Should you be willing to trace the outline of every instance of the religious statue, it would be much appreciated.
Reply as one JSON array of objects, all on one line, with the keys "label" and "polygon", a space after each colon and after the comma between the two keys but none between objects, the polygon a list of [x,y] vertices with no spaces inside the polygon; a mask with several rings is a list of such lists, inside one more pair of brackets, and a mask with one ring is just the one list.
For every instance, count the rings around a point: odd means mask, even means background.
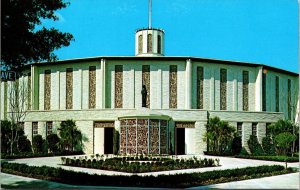
[{"label": "religious statue", "polygon": [[141,92],[142,96],[142,107],[146,107],[147,101],[147,92],[145,84],[144,86],[143,84]]}]

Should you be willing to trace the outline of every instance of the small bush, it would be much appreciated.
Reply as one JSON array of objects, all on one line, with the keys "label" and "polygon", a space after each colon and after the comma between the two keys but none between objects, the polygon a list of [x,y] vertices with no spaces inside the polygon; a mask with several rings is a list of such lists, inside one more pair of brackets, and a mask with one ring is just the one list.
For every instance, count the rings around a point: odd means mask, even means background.
[{"label": "small bush", "polygon": [[32,149],[30,141],[28,140],[26,136],[20,136],[18,142],[18,147],[19,151],[23,153],[28,152],[32,152]]},{"label": "small bush", "polygon": [[261,146],[258,141],[257,137],[253,135],[250,135],[250,139],[247,141],[248,143],[249,148],[252,155],[264,155],[264,152]]},{"label": "small bush", "polygon": [[51,153],[52,152],[59,152],[59,143],[60,139],[57,134],[51,134],[47,136],[48,147]]},{"label": "small bush", "polygon": [[237,136],[233,138],[231,149],[233,154],[236,155],[237,155],[241,152],[242,148],[242,138],[239,136]]},{"label": "small bush", "polygon": [[263,138],[262,141],[262,147],[264,151],[267,155],[275,155],[275,147],[273,143],[272,142],[272,138],[271,140],[270,136],[267,136]]},{"label": "small bush", "polygon": [[43,140],[41,135],[35,135],[33,138],[32,143],[33,149],[35,153],[39,153],[43,151]]},{"label": "small bush", "polygon": [[243,147],[242,148],[239,154],[240,155],[249,155],[248,151]]}]

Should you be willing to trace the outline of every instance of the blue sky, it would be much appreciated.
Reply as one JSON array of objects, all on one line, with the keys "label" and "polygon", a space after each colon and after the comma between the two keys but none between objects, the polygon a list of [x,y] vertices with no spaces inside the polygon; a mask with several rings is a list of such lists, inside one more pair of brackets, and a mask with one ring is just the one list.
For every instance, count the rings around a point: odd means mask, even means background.
[{"label": "blue sky", "polygon": [[[297,0],[152,0],[153,8],[152,27],[165,29],[165,56],[191,56],[217,59],[260,63],[291,71],[298,72],[298,7]],[[43,21],[44,26],[57,28],[62,31],[72,33],[76,40],[68,47],[59,49],[56,53],[60,59],[81,58],[95,56],[134,56],[134,30],[148,26],[148,0],[73,0],[68,8],[57,11],[60,20],[55,22],[47,20]]]}]

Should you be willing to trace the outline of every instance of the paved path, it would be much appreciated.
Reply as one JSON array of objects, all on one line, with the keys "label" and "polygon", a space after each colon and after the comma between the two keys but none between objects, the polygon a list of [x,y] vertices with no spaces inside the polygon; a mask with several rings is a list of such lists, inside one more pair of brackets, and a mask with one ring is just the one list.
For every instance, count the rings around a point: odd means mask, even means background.
[{"label": "paved path", "polygon": [[[299,186],[299,173],[294,174],[290,174],[257,179],[225,183],[221,184],[217,184],[204,187],[192,187],[198,189],[209,188],[232,189],[245,189],[251,188],[260,189],[264,188],[273,189],[297,189]],[[216,170],[220,170],[238,168],[242,168],[251,166],[268,165],[281,165],[285,166],[285,163],[281,162],[266,161],[246,159],[224,157],[206,156],[202,155],[196,157],[207,158],[219,158],[221,166],[217,167],[194,169],[178,170],[135,174],[143,176],[148,175],[152,175],[156,176],[161,174],[170,175],[178,173],[185,173],[202,172]],[[65,169],[70,170],[92,174],[117,175],[132,175],[132,174],[123,172],[109,171],[95,169],[75,167],[63,166],[61,164],[61,157],[44,157],[42,158],[36,158],[22,159],[10,160],[10,162],[23,163],[33,166],[41,166],[60,167]],[[69,185],[34,179],[29,178],[17,177],[12,177],[12,175],[5,174],[1,174],[1,184],[8,185],[12,187],[17,186],[21,186],[25,188],[30,186],[33,184],[38,187],[51,188],[92,188],[87,186],[79,186]],[[297,163],[288,163],[288,167],[294,167],[299,168],[299,162]],[[116,189],[116,187],[96,187],[99,188],[105,189],[109,188]],[[142,189],[140,188],[133,188],[120,188],[123,189]],[[183,156],[186,157],[192,157],[190,156]],[[16,181],[12,180],[15,179]]]},{"label": "paved path", "polygon": [[[172,175],[180,173],[188,173],[201,172],[217,170],[231,169],[238,168],[242,168],[251,166],[268,165],[281,165],[285,166],[285,163],[281,162],[266,161],[258,160],[245,159],[235,158],[224,157],[208,156],[201,155],[196,157],[207,158],[219,158],[221,166],[217,167],[202,168],[196,169],[175,170],[171,171],[152,172],[146,173],[139,173],[134,175],[139,175],[144,176],[151,175],[155,176],[163,174],[166,175]],[[53,167],[60,167],[64,169],[80,172],[83,172],[91,174],[97,174],[102,175],[100,174],[111,175],[132,175],[134,174],[124,172],[112,171],[103,170],[86,168],[76,167],[65,166],[61,165],[61,157],[45,157],[41,158],[18,159],[10,161],[12,162],[23,163],[33,166],[44,166],[42,165]],[[299,168],[299,163],[288,163],[288,167],[295,167]],[[192,157],[190,156],[183,156],[186,157]],[[72,157],[74,156],[69,156]]]}]

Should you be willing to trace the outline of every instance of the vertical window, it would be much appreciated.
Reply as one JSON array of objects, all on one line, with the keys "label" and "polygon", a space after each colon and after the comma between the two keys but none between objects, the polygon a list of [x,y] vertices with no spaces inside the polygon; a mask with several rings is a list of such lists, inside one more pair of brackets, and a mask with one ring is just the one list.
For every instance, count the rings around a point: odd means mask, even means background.
[{"label": "vertical window", "polygon": [[44,110],[50,110],[51,98],[51,71],[49,70],[45,70],[44,81]]},{"label": "vertical window", "polygon": [[263,73],[262,78],[262,111],[266,111],[266,75],[267,74]]},{"label": "vertical window", "polygon": [[227,99],[227,70],[225,69],[221,69],[220,72],[220,110],[226,110],[227,106],[226,97]]},{"label": "vertical window", "polygon": [[152,53],[152,34],[148,34],[147,37],[147,53]]},{"label": "vertical window", "polygon": [[288,97],[287,101],[288,109],[288,119],[291,120],[291,116],[292,106],[291,102],[292,104],[291,99],[291,81],[292,80],[288,79]]},{"label": "vertical window", "polygon": [[238,136],[242,137],[242,127],[243,123],[242,122],[238,122],[237,125],[237,132]]},{"label": "vertical window", "polygon": [[197,109],[203,109],[203,67],[197,67]]},{"label": "vertical window", "polygon": [[142,53],[143,49],[143,37],[144,36],[140,35],[138,37],[138,52],[139,54]]},{"label": "vertical window", "polygon": [[156,53],[161,54],[161,35],[158,35],[158,39],[156,40],[158,40],[158,44],[157,49],[158,47],[157,51],[159,51]]},{"label": "vertical window", "polygon": [[46,123],[46,136],[47,136],[51,134],[52,134],[53,130],[52,132],[53,128],[53,122],[49,121],[47,122]]},{"label": "vertical window", "polygon": [[115,65],[115,108],[122,108],[123,100],[123,66],[121,65]]},{"label": "vertical window", "polygon": [[249,72],[247,71],[243,71],[243,111],[248,111],[249,93],[248,89],[250,88],[248,88],[249,84]]},{"label": "vertical window", "polygon": [[177,108],[177,65],[170,65],[169,80],[169,107],[172,108]]},{"label": "vertical window", "polygon": [[142,68],[142,85],[145,85],[147,93],[146,107],[149,108],[150,108],[150,65],[143,65]]},{"label": "vertical window", "polygon": [[95,108],[96,104],[96,67],[94,66],[90,66],[89,69],[89,108],[91,109]]},{"label": "vertical window", "polygon": [[34,136],[38,134],[38,122],[32,122],[32,135]]},{"label": "vertical window", "polygon": [[30,110],[31,110],[31,72],[29,72],[28,75],[27,90],[27,109]]},{"label": "vertical window", "polygon": [[275,104],[276,102],[275,111],[278,112],[279,112],[279,78],[280,77],[276,76],[275,81]]},{"label": "vertical window", "polygon": [[67,68],[66,71],[66,109],[72,109],[73,107],[73,69],[71,68]]},{"label": "vertical window", "polygon": [[257,123],[252,123],[252,135],[257,136]]}]

